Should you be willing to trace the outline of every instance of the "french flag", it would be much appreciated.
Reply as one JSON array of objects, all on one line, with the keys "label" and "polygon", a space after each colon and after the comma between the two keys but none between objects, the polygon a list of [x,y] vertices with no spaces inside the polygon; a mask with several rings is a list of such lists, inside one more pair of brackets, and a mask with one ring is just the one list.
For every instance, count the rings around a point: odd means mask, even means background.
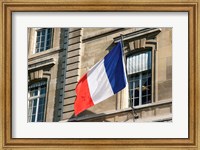
[{"label": "french flag", "polygon": [[122,45],[120,41],[105,57],[91,68],[80,80],[77,85],[75,90],[77,95],[76,98],[74,105],[74,109],[75,115],[76,116],[83,111],[92,106],[112,96],[126,87],[127,83],[126,73],[125,70],[123,58],[123,56]]}]

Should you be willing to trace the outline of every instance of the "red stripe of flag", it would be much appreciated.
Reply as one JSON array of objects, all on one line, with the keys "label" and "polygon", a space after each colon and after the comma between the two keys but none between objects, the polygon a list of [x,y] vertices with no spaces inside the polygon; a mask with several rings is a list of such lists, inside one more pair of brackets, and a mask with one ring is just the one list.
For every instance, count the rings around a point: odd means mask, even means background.
[{"label": "red stripe of flag", "polygon": [[91,98],[88,84],[87,79],[87,72],[80,80],[78,83],[78,85],[77,85],[75,90],[76,90],[77,97],[76,98],[74,105],[75,116],[76,116],[81,112],[90,107],[94,105],[92,98]]}]

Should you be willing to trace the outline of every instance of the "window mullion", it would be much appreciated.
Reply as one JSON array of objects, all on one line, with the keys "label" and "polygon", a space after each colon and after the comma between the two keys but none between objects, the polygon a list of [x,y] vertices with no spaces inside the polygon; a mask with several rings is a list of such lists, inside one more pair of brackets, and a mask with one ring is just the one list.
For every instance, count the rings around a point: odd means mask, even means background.
[{"label": "window mullion", "polygon": [[36,111],[35,122],[37,122],[38,112],[39,107],[40,93],[40,88],[42,87],[39,87],[38,90],[38,94],[39,98],[38,96],[37,101]]},{"label": "window mullion", "polygon": [[140,73],[139,76],[139,105],[142,105],[142,73]]},{"label": "window mullion", "polygon": [[[33,103],[32,101],[31,111],[30,118],[30,122],[32,120],[32,116],[33,108]],[[28,100],[28,106],[29,104],[30,100],[29,102]]]},{"label": "window mullion", "polygon": [[45,29],[45,37],[44,46],[44,50],[46,50],[47,39],[48,29]]},{"label": "window mullion", "polygon": [[40,32],[39,40],[40,38],[39,43],[39,51],[38,52],[42,51],[41,50],[41,40],[42,38],[41,31],[37,31]]},{"label": "window mullion", "polygon": [[135,98],[135,81],[133,81],[133,94],[132,105],[134,108]]}]

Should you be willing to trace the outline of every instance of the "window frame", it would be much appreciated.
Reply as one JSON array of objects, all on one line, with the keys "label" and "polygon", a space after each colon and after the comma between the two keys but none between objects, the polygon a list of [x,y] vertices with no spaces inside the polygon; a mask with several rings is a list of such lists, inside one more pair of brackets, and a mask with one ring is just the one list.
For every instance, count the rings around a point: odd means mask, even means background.
[{"label": "window frame", "polygon": [[[155,87],[154,88],[155,84],[154,86],[155,82],[154,83],[155,74],[155,69],[154,65],[155,61],[154,50],[150,47],[146,47],[148,48],[139,49],[132,51],[130,51],[125,54],[125,63],[127,75],[128,83],[128,104],[129,102],[128,106],[130,107],[134,107],[132,108],[136,107],[145,106],[145,105],[153,103],[155,101],[154,99],[154,95],[155,93],[153,92]],[[142,104],[142,95],[140,95],[141,91],[142,93],[141,88],[143,88],[139,86],[140,90],[139,97],[139,105],[134,105],[135,102],[133,101],[132,100],[130,93],[129,80],[130,82],[130,76],[134,75],[132,74],[128,75],[127,66],[127,58],[132,55],[142,54],[143,53],[150,51],[151,53],[151,69],[148,69],[148,70],[135,73],[133,74],[137,74],[138,73],[140,77],[140,73],[141,75],[142,73],[150,70],[151,72],[151,102],[149,103]],[[143,85],[140,82],[142,82],[142,78],[139,77],[139,83],[139,84]]]},{"label": "window frame", "polygon": [[[52,48],[53,44],[54,28],[37,28],[35,31],[35,38],[34,47],[33,54],[35,54],[46,51]],[[37,46],[37,42],[38,44],[37,39],[37,35],[39,31],[43,31],[41,30],[45,30],[45,37],[44,46],[44,50],[40,51],[42,50],[40,50],[41,46],[39,46],[39,50],[38,52],[36,48]],[[48,29],[51,29],[50,46],[47,50],[47,43]],[[40,39],[39,43],[41,43],[41,37],[40,35]]]},{"label": "window frame", "polygon": [[[47,101],[47,89],[48,85],[47,84],[47,80],[42,80],[38,81],[35,82],[31,83],[30,83],[28,87],[34,84],[40,83],[41,82],[45,82],[45,93],[41,95],[40,92],[42,87],[41,87],[42,85],[36,87],[38,87],[37,91],[37,95],[33,96],[30,96],[30,92],[28,89],[28,101],[27,105],[28,103],[27,107],[28,105],[27,110],[28,110],[27,117],[28,122],[44,122],[45,120],[45,116]],[[43,117],[42,121],[37,121],[38,116],[39,104],[41,100],[40,99],[40,98],[44,98],[44,104]],[[36,100],[36,104],[35,119],[36,120],[32,121],[33,107],[34,100]],[[32,101],[32,106],[30,107],[29,106],[30,101]],[[29,116],[29,109],[30,108],[31,108],[31,112]],[[30,120],[29,118],[30,116]]]}]

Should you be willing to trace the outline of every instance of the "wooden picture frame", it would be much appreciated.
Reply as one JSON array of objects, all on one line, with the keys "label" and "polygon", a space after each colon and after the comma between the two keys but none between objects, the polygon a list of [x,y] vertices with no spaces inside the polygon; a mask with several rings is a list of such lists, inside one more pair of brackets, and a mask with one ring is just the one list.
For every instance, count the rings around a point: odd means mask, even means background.
[{"label": "wooden picture frame", "polygon": [[[101,149],[144,149],[142,150],[151,149],[192,149],[200,149],[199,142],[200,144],[200,130],[199,126],[200,124],[199,120],[200,115],[199,96],[199,87],[200,79],[199,81],[200,66],[199,68],[200,60],[200,51],[198,43],[200,43],[200,36],[199,27],[200,25],[198,21],[200,18],[200,1],[196,0],[186,1],[188,0],[179,1],[173,0],[169,2],[165,0],[160,1],[156,0],[144,0],[140,2],[136,2],[132,0],[118,1],[111,0],[109,1],[104,0],[96,2],[91,0],[76,1],[64,0],[47,0],[43,2],[36,0],[29,0],[28,2],[24,0],[5,0],[0,3],[1,9],[0,18],[1,16],[0,32],[1,30],[0,43],[1,50],[0,53],[0,75],[1,73],[0,84],[1,89],[0,98],[0,109],[1,111],[0,116],[1,120],[0,131],[1,135],[0,136],[1,149],[25,149],[30,148],[35,149],[43,149],[47,148],[56,149],[93,149],[97,147]],[[41,139],[28,139],[19,138],[15,139],[11,137],[12,127],[12,118],[11,114],[12,108],[12,66],[12,43],[11,39],[12,31],[12,13],[15,12],[45,12],[49,11],[54,12],[61,12],[68,11],[72,12],[79,11],[93,12],[94,11],[98,12],[105,11],[118,11],[155,12],[188,12],[189,20],[189,48],[188,52],[189,62],[189,70],[188,74],[189,76],[189,101],[189,116],[188,121],[189,129],[188,133],[189,137],[185,139],[178,139],[174,138],[170,139],[165,138],[163,139]]]}]

